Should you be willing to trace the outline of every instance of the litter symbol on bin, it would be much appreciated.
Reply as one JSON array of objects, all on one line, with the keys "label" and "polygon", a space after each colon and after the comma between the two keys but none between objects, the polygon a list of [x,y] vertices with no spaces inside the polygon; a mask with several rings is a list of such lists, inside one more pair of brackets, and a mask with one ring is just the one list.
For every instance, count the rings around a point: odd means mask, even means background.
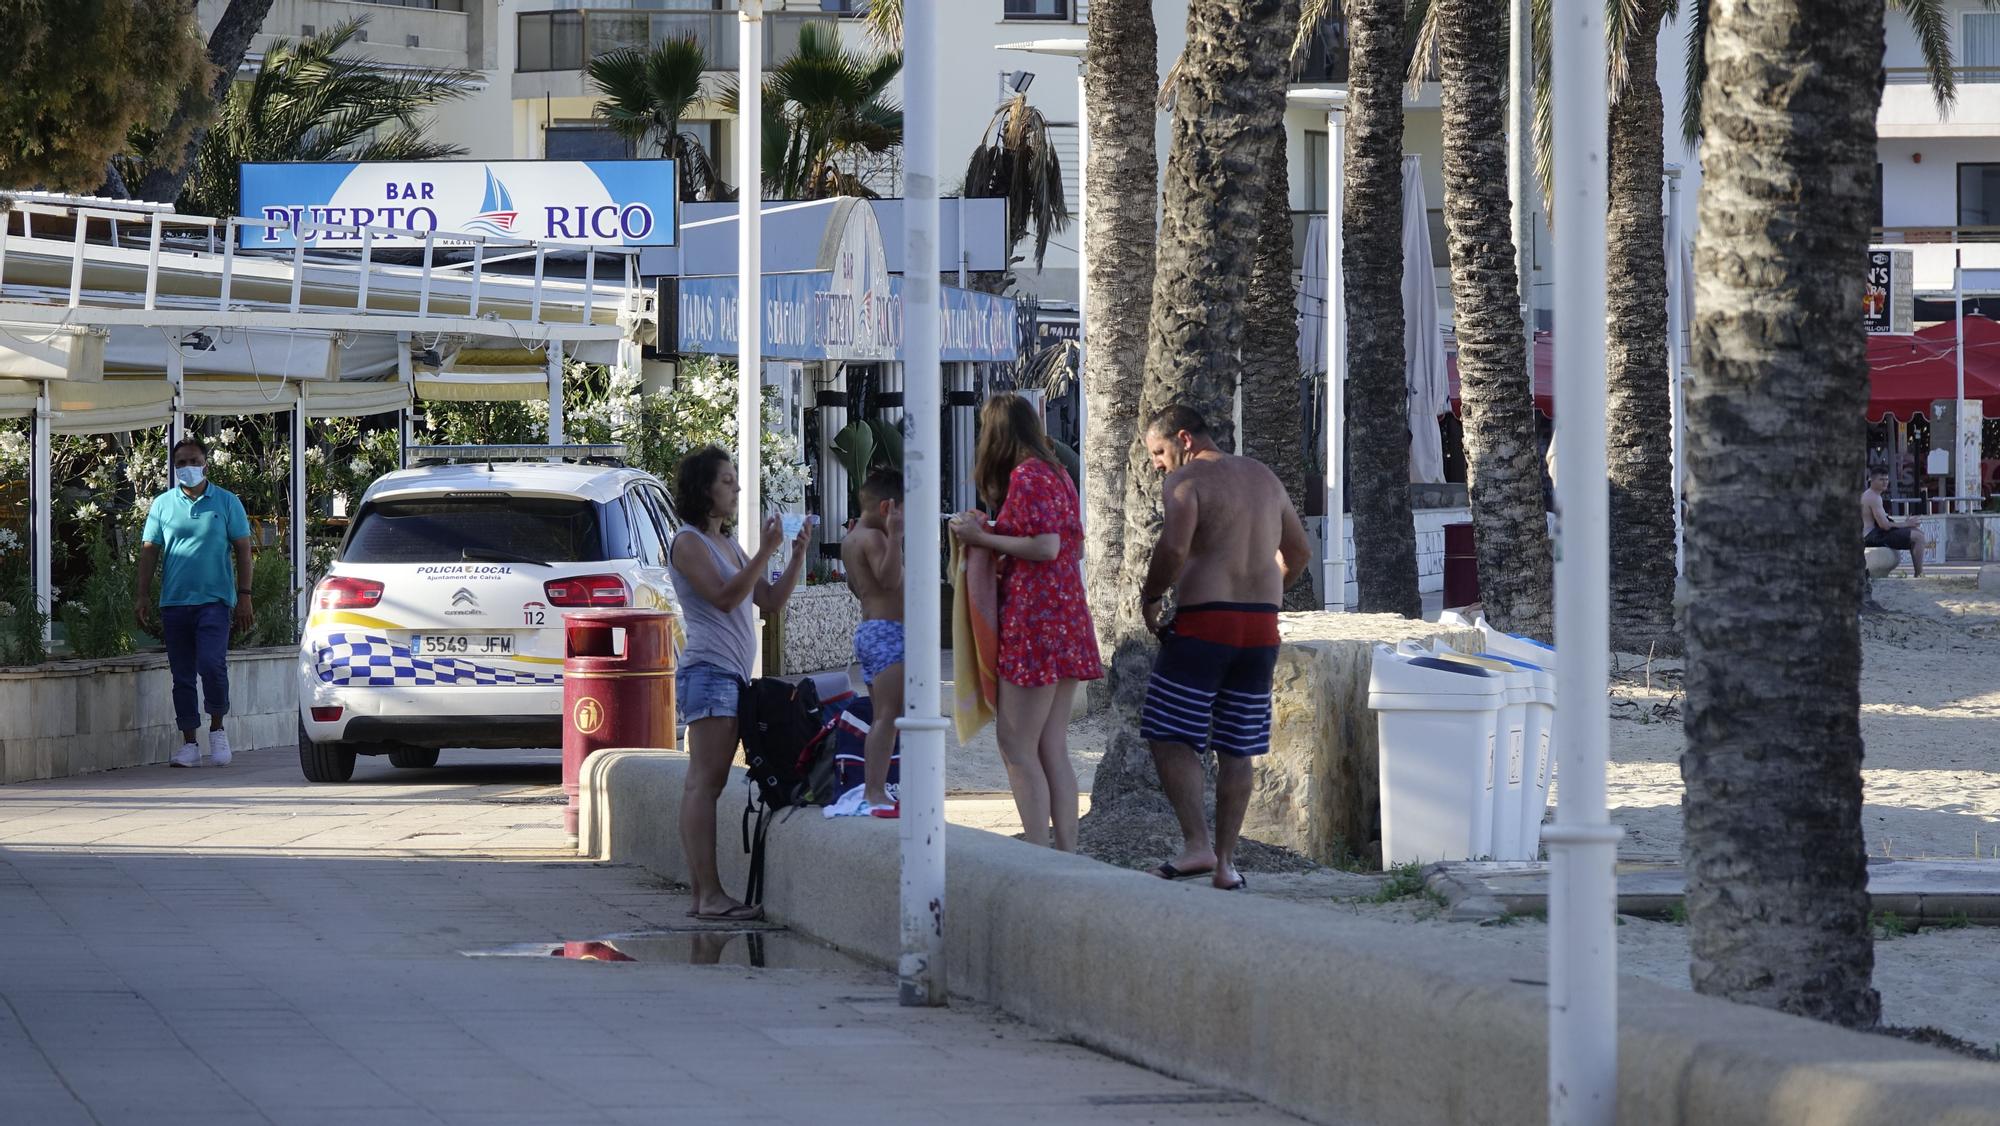
[{"label": "litter symbol on bin", "polygon": [[600,702],[594,698],[586,696],[577,701],[573,710],[572,720],[576,730],[586,735],[595,733],[602,725],[604,718],[604,710]]}]

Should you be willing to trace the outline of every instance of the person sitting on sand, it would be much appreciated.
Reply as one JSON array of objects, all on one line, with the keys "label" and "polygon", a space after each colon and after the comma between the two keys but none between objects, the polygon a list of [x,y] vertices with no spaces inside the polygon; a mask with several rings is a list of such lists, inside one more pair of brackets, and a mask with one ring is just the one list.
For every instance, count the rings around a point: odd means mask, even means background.
[{"label": "person sitting on sand", "polygon": [[842,556],[849,587],[861,605],[863,618],[854,635],[854,653],[870,696],[872,720],[865,742],[864,809],[874,817],[896,818],[900,809],[886,789],[896,741],[896,719],[903,711],[905,642],[903,618],[903,479],[899,473],[883,469],[870,476],[858,491],[864,514],[843,541]]},{"label": "person sitting on sand", "polygon": [[1863,519],[1864,547],[1885,547],[1895,551],[1909,551],[1914,575],[1921,578],[1927,538],[1915,517],[1900,521],[1893,519],[1886,513],[1883,498],[1888,486],[1888,475],[1886,470],[1871,470],[1868,487],[1861,495],[1861,507]]}]

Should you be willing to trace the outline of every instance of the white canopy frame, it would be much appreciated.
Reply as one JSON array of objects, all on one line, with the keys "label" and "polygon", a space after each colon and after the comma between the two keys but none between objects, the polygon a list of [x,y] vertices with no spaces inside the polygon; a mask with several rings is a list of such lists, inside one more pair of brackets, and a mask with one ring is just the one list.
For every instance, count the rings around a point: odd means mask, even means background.
[{"label": "white canopy frame", "polygon": [[[303,243],[280,253],[238,249],[246,231],[287,229],[268,220],[177,215],[162,205],[27,192],[0,194],[0,416],[31,419],[30,572],[47,642],[53,616],[51,442],[55,433],[107,433],[166,424],[177,441],[189,412],[290,414],[293,588],[301,619],[307,595],[304,450],[308,418],[400,412],[401,448],[410,438],[409,410],[415,398],[548,399],[550,442],[562,442],[564,350],[625,353],[656,335],[654,295],[638,284],[638,247],[503,239],[472,233],[302,222],[300,235],[336,233],[360,243],[359,255],[311,251]],[[532,372],[416,374],[410,349],[447,341],[498,342],[536,354]],[[403,250],[382,261],[373,242],[390,234],[422,242],[415,265]],[[579,257],[583,278],[551,277],[551,260]],[[488,273],[489,263],[531,260],[532,274]],[[360,341],[371,341],[367,358],[350,368],[345,354]],[[134,329],[157,330],[161,346],[153,351]],[[106,341],[114,339],[115,374],[106,379]],[[599,279],[600,254],[619,264],[610,277]],[[442,260],[470,249],[466,261]]]}]

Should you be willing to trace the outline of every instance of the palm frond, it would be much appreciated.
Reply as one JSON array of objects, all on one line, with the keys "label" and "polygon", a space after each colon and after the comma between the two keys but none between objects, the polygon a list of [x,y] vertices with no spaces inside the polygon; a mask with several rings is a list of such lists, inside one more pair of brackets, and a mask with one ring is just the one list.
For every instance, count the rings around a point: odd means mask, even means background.
[{"label": "palm frond", "polygon": [[1410,55],[1407,66],[1407,88],[1414,97],[1426,81],[1433,80],[1437,75],[1437,61],[1442,32],[1442,21],[1437,4],[1422,3],[1420,13],[1413,4],[1411,15],[1416,26],[1409,33]]},{"label": "palm frond", "polygon": [[1315,38],[1332,17],[1345,15],[1345,0],[1301,0],[1299,18],[1290,52],[1290,63],[1295,74],[1308,56]]},{"label": "palm frond", "polygon": [[900,48],[903,38],[903,0],[871,0],[863,18],[865,26],[871,39],[880,46],[886,48]]},{"label": "palm frond", "polygon": [[1682,130],[1684,141],[1691,146],[1699,142],[1702,134],[1701,116],[1702,94],[1707,72],[1706,50],[1707,26],[1712,0],[1691,0],[1688,6],[1689,24],[1686,47],[1685,80],[1682,120]]},{"label": "palm frond", "polygon": [[1956,96],[1951,33],[1955,10],[1943,0],[1891,0],[1891,6],[1901,9],[1910,24],[1922,55],[1937,108],[1941,116],[1948,115],[1954,105]]},{"label": "palm frond", "polygon": [[1018,94],[996,110],[968,162],[963,193],[969,198],[1001,198],[1007,200],[1010,246],[1034,233],[1036,268],[1041,268],[1050,236],[1067,228],[1071,216],[1066,204],[1060,160],[1049,137],[1047,121],[1040,111],[1029,104],[1025,94]]}]

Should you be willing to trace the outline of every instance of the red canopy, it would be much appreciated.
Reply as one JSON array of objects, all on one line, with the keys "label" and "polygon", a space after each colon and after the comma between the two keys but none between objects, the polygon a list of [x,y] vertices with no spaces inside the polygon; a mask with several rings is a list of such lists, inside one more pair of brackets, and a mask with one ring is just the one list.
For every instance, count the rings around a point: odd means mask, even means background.
[{"label": "red canopy", "polygon": [[[1870,393],[1865,415],[1870,422],[1893,416],[1904,420],[1929,411],[1932,401],[1956,397],[1955,325],[1946,321],[1909,336],[1873,335],[1869,337]],[[1965,317],[1966,345],[1965,394],[1986,404],[1989,418],[2000,413],[2000,323],[1981,316]],[[1549,333],[1536,334],[1533,391],[1535,406],[1545,415],[1553,418],[1554,402],[1553,348]],[[1459,408],[1458,358],[1455,343],[1446,350],[1451,406],[1455,413]]]}]

